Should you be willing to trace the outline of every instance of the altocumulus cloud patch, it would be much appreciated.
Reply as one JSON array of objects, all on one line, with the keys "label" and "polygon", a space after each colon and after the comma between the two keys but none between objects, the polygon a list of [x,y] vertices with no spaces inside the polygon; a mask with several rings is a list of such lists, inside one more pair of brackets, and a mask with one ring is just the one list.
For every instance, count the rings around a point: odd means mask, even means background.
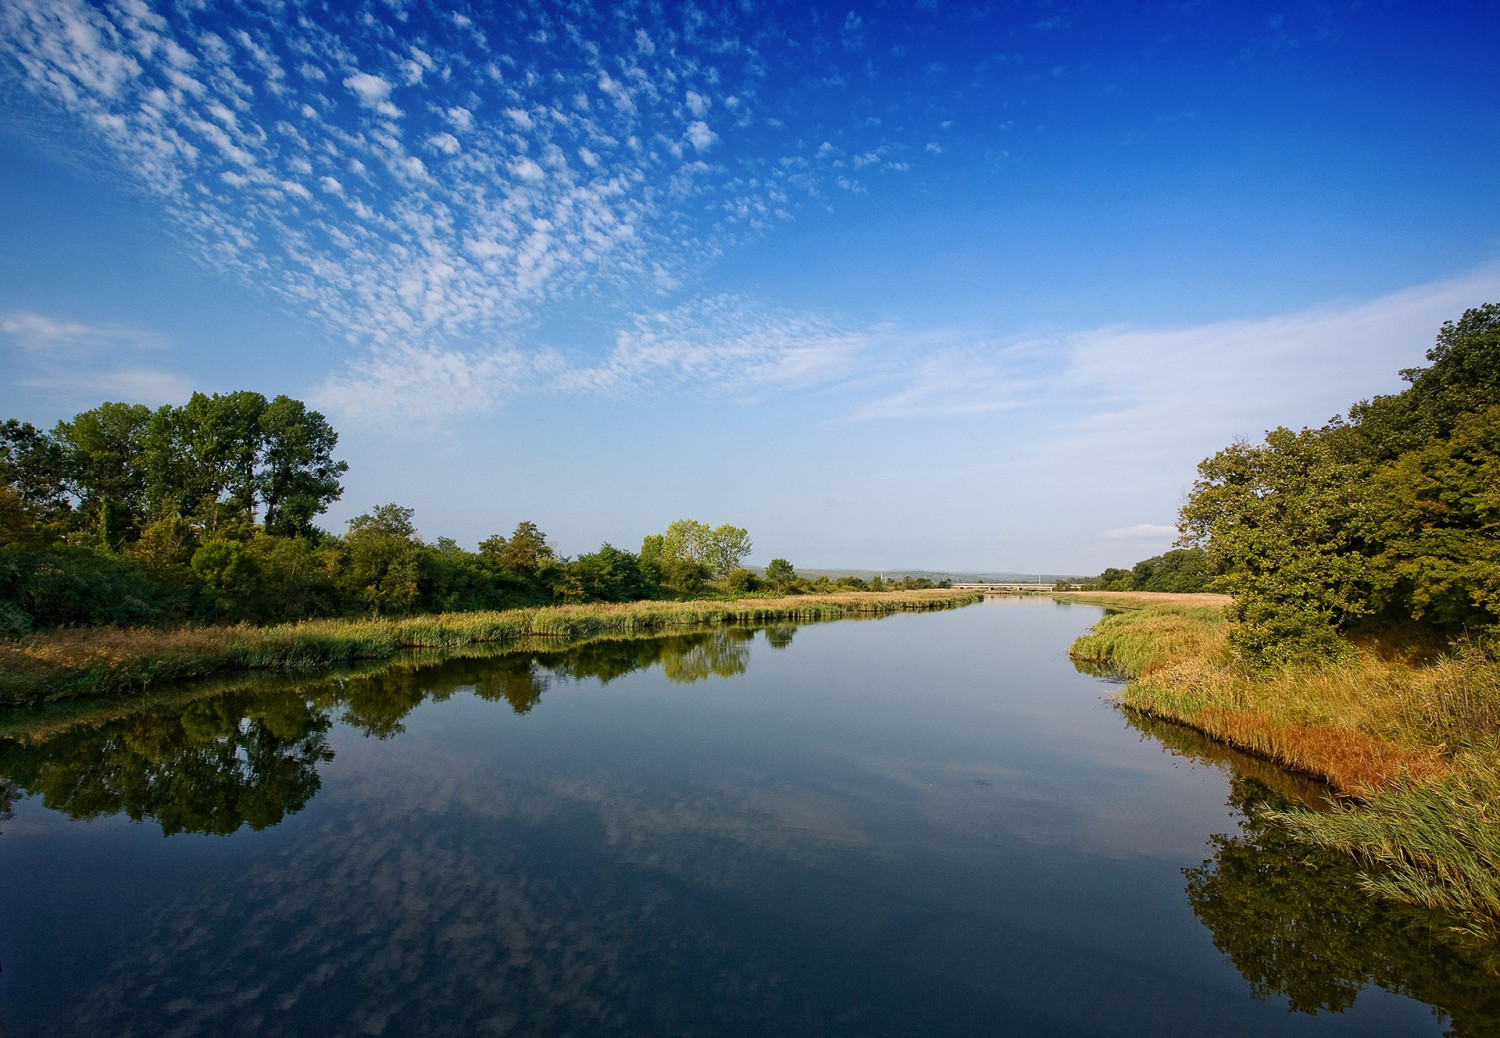
[{"label": "altocumulus cloud patch", "polygon": [[[727,12],[640,4],[574,5],[535,3],[453,9],[431,4],[369,5],[349,14],[310,3],[181,4],[66,0],[8,0],[0,9],[0,44],[28,91],[81,126],[120,172],[159,199],[171,222],[205,262],[270,290],[362,349],[342,387],[349,401],[377,402],[382,374],[408,361],[433,374],[434,406],[483,405],[553,363],[516,352],[527,326],[547,307],[578,299],[624,298],[679,288],[699,265],[850,180],[829,155],[859,154],[895,171],[901,149],[858,118],[813,140],[791,130],[787,116],[812,73],[838,75],[838,68],[784,43],[811,16],[796,8]],[[453,399],[447,390],[470,378],[476,391]]]}]

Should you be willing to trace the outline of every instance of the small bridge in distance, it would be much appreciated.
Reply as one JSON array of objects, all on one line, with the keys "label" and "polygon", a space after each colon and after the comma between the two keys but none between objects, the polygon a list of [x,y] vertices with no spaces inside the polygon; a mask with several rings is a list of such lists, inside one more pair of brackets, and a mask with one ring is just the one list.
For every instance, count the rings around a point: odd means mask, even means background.
[{"label": "small bridge in distance", "polygon": [[986,594],[1000,594],[1030,592],[1051,592],[1055,586],[1053,582],[1012,582],[996,581],[994,582],[952,582],[951,587],[955,590],[965,590],[980,591]]}]

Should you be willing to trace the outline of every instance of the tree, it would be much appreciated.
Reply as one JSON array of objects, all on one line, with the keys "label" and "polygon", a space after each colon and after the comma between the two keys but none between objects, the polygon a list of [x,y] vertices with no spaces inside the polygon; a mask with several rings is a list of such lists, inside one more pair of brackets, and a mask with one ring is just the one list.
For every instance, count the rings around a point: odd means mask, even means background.
[{"label": "tree", "polygon": [[708,542],[712,531],[706,524],[690,519],[682,519],[671,522],[663,536],[662,557],[665,562],[684,561],[706,565]]},{"label": "tree", "polygon": [[262,440],[261,462],[256,475],[256,484],[265,507],[264,526],[268,532],[284,535],[305,534],[310,530],[312,517],[322,513],[343,494],[340,478],[348,469],[347,462],[333,460],[331,456],[339,438],[322,414],[307,409],[303,403],[282,395],[271,401],[261,414],[259,423]]},{"label": "tree", "polygon": [[192,555],[190,564],[192,571],[210,597],[212,612],[215,617],[225,614],[242,616],[246,611],[247,600],[257,591],[259,573],[255,558],[241,541],[227,538],[213,538],[203,543]]},{"label": "tree", "polygon": [[706,569],[709,575],[721,579],[740,566],[753,549],[746,530],[726,524],[715,528],[693,519],[679,519],[669,525],[659,544],[643,544],[642,554],[658,564],[670,574],[676,563],[679,570],[683,570],[682,562]]},{"label": "tree", "polygon": [[704,557],[706,540],[712,529],[695,520],[685,519],[672,522],[664,534],[645,537],[640,556],[647,571],[658,574],[659,581],[681,592],[693,593],[699,591],[711,574]]},{"label": "tree", "polygon": [[384,611],[401,612],[410,608],[418,599],[421,581],[419,543],[412,521],[414,510],[390,503],[351,520],[345,542],[348,558],[346,586],[377,615]]},{"label": "tree", "polygon": [[1185,545],[1203,547],[1217,583],[1234,594],[1235,642],[1253,659],[1272,662],[1297,656],[1339,654],[1348,648],[1335,634],[1357,625],[1415,620],[1440,629],[1493,621],[1500,613],[1500,507],[1495,495],[1500,476],[1500,304],[1468,310],[1458,322],[1445,323],[1427,357],[1432,366],[1404,371],[1409,389],[1354,405],[1347,421],[1336,419],[1320,429],[1272,430],[1260,446],[1240,442],[1204,461],[1179,521]]},{"label": "tree", "polygon": [[67,457],[62,445],[52,436],[26,423],[9,419],[0,424],[0,484],[12,488],[21,500],[39,515],[58,515],[68,513]]},{"label": "tree", "polygon": [[145,462],[147,435],[152,415],[144,405],[108,402],[74,416],[72,421],[58,423],[53,435],[63,453],[64,483],[71,495],[78,499],[81,517],[85,526],[98,526],[109,501],[115,512],[126,517],[124,535],[133,538],[135,524],[146,517],[148,483]]},{"label": "tree", "polygon": [[1410,450],[1419,449],[1430,440],[1447,436],[1461,415],[1482,411],[1500,403],[1500,304],[1493,303],[1466,310],[1458,322],[1445,322],[1426,358],[1432,362],[1430,367],[1412,367],[1400,373],[1412,385],[1401,393],[1361,402],[1351,407],[1346,435],[1373,461],[1389,461]]},{"label": "tree", "polygon": [[1257,661],[1266,662],[1341,652],[1335,631],[1370,613],[1371,571],[1368,548],[1354,527],[1355,506],[1349,490],[1358,479],[1358,467],[1342,460],[1327,437],[1317,430],[1291,431],[1282,427],[1267,434],[1263,447],[1240,442],[1204,461],[1179,519],[1186,543],[1203,547],[1220,583],[1236,597],[1230,613],[1244,624],[1235,632],[1240,648]]},{"label": "tree", "polygon": [[225,395],[195,393],[183,407],[163,406],[152,417],[147,460],[152,504],[160,511],[194,516],[212,531],[227,523],[251,523],[261,520],[268,531],[288,536],[309,532],[311,520],[342,494],[341,477],[348,465],[331,457],[338,437],[320,413],[308,410],[302,402],[281,395],[269,402],[259,393],[241,391]]},{"label": "tree", "polygon": [[725,524],[713,529],[709,534],[705,561],[716,577],[723,579],[740,567],[753,549],[746,529]]},{"label": "tree", "polygon": [[510,538],[495,535],[481,542],[479,546],[481,553],[491,558],[502,568],[513,572],[535,576],[548,564],[557,561],[555,551],[547,542],[545,536],[535,523],[523,521],[518,524]]},{"label": "tree", "polygon": [[521,521],[508,539],[496,534],[479,543],[480,552],[500,573],[502,579],[511,585],[515,593],[531,601],[544,601],[552,596],[555,582],[563,573],[563,567],[555,551],[535,522]]},{"label": "tree", "polygon": [[775,558],[770,561],[766,568],[766,580],[780,589],[784,590],[794,585],[798,579],[793,566],[789,561],[783,558]]},{"label": "tree", "polygon": [[1174,549],[1139,562],[1129,571],[1111,567],[1092,582],[1102,590],[1119,591],[1141,591],[1171,593],[1197,593],[1207,589],[1210,577],[1206,552],[1200,547]]},{"label": "tree", "polygon": [[638,600],[647,596],[649,589],[637,556],[627,551],[623,551],[605,543],[597,552],[580,556],[567,567],[568,575],[573,578],[578,594],[585,600],[622,602]]},{"label": "tree", "polygon": [[724,590],[730,594],[737,595],[743,595],[752,593],[760,589],[761,583],[752,570],[744,568],[738,568],[728,573],[723,579]]},{"label": "tree", "polygon": [[1385,465],[1373,475],[1357,522],[1367,538],[1382,547],[1375,561],[1377,607],[1446,628],[1489,624],[1500,620],[1500,405],[1456,419],[1450,436],[1436,440]]}]

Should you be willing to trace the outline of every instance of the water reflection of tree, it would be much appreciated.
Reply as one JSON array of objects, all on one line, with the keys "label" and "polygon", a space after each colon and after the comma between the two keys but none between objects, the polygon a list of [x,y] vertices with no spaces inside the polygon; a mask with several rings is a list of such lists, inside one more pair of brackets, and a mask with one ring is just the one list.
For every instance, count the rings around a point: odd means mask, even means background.
[{"label": "water reflection of tree", "polygon": [[22,794],[20,787],[10,780],[0,779],[0,822],[9,822],[14,816],[14,803]]},{"label": "water reflection of tree", "polygon": [[1187,896],[1196,915],[1210,929],[1214,943],[1249,982],[1254,997],[1286,996],[1291,1009],[1310,1014],[1347,1010],[1367,983],[1420,1000],[1451,1019],[1454,1036],[1500,1035],[1500,977],[1480,950],[1445,940],[1443,921],[1384,906],[1360,891],[1358,869],[1346,858],[1296,843],[1267,812],[1291,807],[1292,802],[1257,779],[1235,776],[1229,804],[1245,814],[1237,834],[1213,836],[1214,855],[1200,866],[1185,870]]},{"label": "water reflection of tree", "polygon": [[788,624],[771,625],[765,629],[765,637],[769,646],[775,649],[784,649],[790,646],[797,629],[796,625]]},{"label": "water reflection of tree", "polygon": [[540,671],[535,659],[523,657],[493,661],[474,685],[474,693],[487,701],[503,701],[509,704],[516,715],[525,715],[538,703],[550,684],[550,676]]},{"label": "water reflection of tree", "polygon": [[13,784],[42,797],[45,806],[81,819],[123,813],[135,821],[154,817],[167,835],[182,832],[229,834],[245,825],[262,830],[305,806],[321,787],[316,766],[333,758],[325,740],[330,718],[301,697],[288,694],[261,696],[222,696],[168,709],[150,709],[99,728],[73,728],[45,741],[6,744],[0,751],[0,770]]},{"label": "water reflection of tree", "polygon": [[425,700],[442,700],[467,689],[484,700],[507,703],[515,714],[524,715],[537,706],[555,678],[607,681],[658,665],[670,681],[688,682],[745,672],[754,628],[728,626],[710,631],[659,637],[627,638],[484,658],[401,662],[372,673],[347,673],[290,689],[268,687],[262,679],[235,690],[73,725],[45,737],[0,742],[0,822],[13,799],[24,793],[42,796],[45,806],[83,820],[121,812],[136,821],[154,817],[165,833],[231,834],[243,825],[264,829],[305,806],[320,787],[317,765],[333,758],[326,739],[333,715],[368,736],[385,740],[402,732],[404,719]]},{"label": "water reflection of tree", "polygon": [[710,631],[627,640],[589,643],[556,655],[539,656],[538,663],[554,674],[572,679],[594,679],[606,683],[625,674],[659,665],[668,680],[680,683],[693,683],[713,675],[728,677],[744,673],[748,666],[749,646],[755,635],[753,627],[725,626]]},{"label": "water reflection of tree", "polygon": [[661,661],[664,673],[670,680],[680,683],[692,683],[712,676],[729,677],[743,673],[747,669],[749,657],[749,644],[754,636],[753,630],[737,627],[724,627],[687,644],[675,643],[667,646]]}]

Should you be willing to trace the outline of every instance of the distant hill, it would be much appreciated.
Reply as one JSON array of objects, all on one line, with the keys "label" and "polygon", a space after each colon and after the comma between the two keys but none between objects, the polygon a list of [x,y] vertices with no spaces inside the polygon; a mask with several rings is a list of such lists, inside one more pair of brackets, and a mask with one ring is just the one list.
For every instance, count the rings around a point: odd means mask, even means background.
[{"label": "distant hill", "polygon": [[907,577],[929,579],[936,582],[947,580],[960,583],[975,582],[1019,582],[1054,583],[1060,580],[1072,580],[1093,579],[1091,575],[1004,571],[966,571],[899,569],[892,570],[797,567],[797,575],[810,579],[825,576],[834,581],[842,577],[856,577],[866,580],[879,576],[885,580],[900,580]]}]

